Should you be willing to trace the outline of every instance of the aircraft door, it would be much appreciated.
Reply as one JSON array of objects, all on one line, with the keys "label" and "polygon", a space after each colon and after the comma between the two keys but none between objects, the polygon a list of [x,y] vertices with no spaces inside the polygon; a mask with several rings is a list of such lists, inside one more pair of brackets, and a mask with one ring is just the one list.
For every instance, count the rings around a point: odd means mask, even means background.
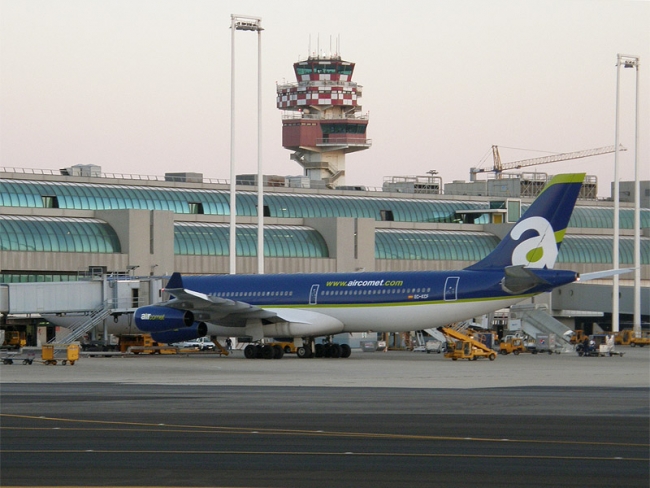
[{"label": "aircraft door", "polygon": [[309,296],[309,304],[312,305],[316,305],[317,303],[317,298],[319,289],[319,285],[318,284],[314,284],[311,288]]},{"label": "aircraft door", "polygon": [[459,279],[459,277],[448,277],[445,282],[444,297],[444,301],[453,301],[457,300],[457,294]]}]

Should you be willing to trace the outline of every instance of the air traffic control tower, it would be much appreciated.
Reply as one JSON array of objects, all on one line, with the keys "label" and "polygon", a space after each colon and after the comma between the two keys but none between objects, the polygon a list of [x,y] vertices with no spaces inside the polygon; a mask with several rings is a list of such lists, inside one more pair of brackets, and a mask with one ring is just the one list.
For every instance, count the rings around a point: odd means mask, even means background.
[{"label": "air traffic control tower", "polygon": [[339,55],[327,56],[310,56],[306,61],[295,62],[294,67],[297,83],[277,84],[277,107],[283,111],[282,146],[292,151],[291,158],[299,163],[304,169],[304,175],[308,176],[313,186],[318,186],[314,180],[330,188],[345,186],[345,157],[347,153],[368,149],[371,145],[371,140],[366,137],[368,118],[367,114],[361,114],[360,101],[363,87],[351,81],[355,64],[342,60]]}]

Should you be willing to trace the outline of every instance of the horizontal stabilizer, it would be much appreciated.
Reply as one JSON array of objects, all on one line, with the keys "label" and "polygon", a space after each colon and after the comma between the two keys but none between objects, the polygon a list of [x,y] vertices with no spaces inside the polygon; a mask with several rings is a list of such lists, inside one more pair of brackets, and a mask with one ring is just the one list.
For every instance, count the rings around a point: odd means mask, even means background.
[{"label": "horizontal stabilizer", "polygon": [[635,268],[625,268],[623,269],[615,269],[596,272],[580,274],[578,281],[582,282],[587,281],[598,279],[605,278],[617,275],[630,273],[634,271]]},{"label": "horizontal stabilizer", "polygon": [[538,276],[528,268],[521,265],[506,267],[504,271],[505,275],[501,283],[503,290],[508,293],[515,294],[520,294],[540,285],[550,285],[547,281]]}]

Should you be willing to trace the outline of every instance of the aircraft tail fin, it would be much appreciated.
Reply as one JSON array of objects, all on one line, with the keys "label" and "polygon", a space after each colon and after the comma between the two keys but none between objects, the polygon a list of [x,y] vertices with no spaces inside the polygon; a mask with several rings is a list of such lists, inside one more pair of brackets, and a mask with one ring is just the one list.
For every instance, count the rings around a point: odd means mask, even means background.
[{"label": "aircraft tail fin", "polygon": [[556,175],[549,181],[540,194],[514,226],[510,232],[488,256],[466,269],[471,270],[489,270],[504,269],[511,266],[522,266],[528,268],[553,268],[567,227],[585,176],[585,173]]}]

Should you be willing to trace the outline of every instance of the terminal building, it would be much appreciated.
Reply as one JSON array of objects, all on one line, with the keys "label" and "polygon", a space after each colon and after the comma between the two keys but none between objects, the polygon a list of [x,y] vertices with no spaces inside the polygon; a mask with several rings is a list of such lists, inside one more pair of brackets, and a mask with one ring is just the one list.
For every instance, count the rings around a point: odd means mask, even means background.
[{"label": "terminal building", "polygon": [[[256,175],[237,176],[236,273],[294,273],[462,269],[487,256],[543,187],[539,172],[532,179],[520,174],[483,184],[444,183],[439,176],[390,177],[378,191],[345,185],[345,154],[370,148],[367,115],[361,114],[361,87],[352,81],[354,65],[337,56],[313,57],[294,65],[297,82],[277,86],[277,107],[283,111],[282,144],[304,171],[301,177],[264,176],[264,209],[257,209]],[[0,168],[0,326],[19,328],[32,337],[51,338],[52,329],[42,318],[52,312],[66,314],[65,296],[57,310],[45,310],[40,304],[45,289],[34,288],[33,303],[16,310],[1,287],[18,283],[74,282],[111,276],[134,281],[127,304],[110,303],[105,320],[116,310],[125,311],[160,300],[151,280],[162,281],[175,271],[185,274],[230,273],[230,187],[227,181],[204,178],[203,174],[182,172],[156,176],[106,174],[96,165],[80,165],[58,170]],[[555,267],[586,273],[613,268],[613,202],[596,200],[596,182],[588,178],[585,192],[575,209]],[[540,298],[552,314],[569,322],[571,326],[591,330],[593,323],[608,331],[612,312],[611,281],[570,285]],[[642,318],[647,324],[650,314],[650,184],[642,184],[641,245]],[[633,194],[634,186],[625,182],[627,200],[620,204],[620,266],[633,267]],[[621,324],[631,324],[633,309],[632,274],[621,279]],[[258,210],[264,213],[264,270],[259,270],[257,254]],[[101,303],[90,303],[86,310],[95,310]]]},{"label": "terminal building", "polygon": [[[186,274],[229,273],[229,185],[225,182],[213,182],[197,174],[160,177],[142,176],[119,177],[99,172],[61,171],[0,169],[0,283],[36,283],[87,280],[100,275],[124,277],[145,282],[154,277],[165,277],[176,271]],[[268,185],[264,190],[264,273],[292,273],[461,269],[483,258],[495,247],[533,198],[499,198],[440,194],[293,188]],[[584,273],[612,269],[613,207],[612,201],[578,200],[555,266]],[[569,285],[541,298],[554,316],[572,320],[573,325],[588,329],[594,322],[607,331],[611,320],[611,281]],[[236,272],[257,274],[257,194],[253,186],[237,185]],[[643,322],[648,322],[650,270],[650,208],[641,211],[642,303]],[[633,266],[633,205],[621,202],[620,259],[621,267]],[[35,296],[32,314],[13,315],[9,307],[1,308],[3,327],[33,327],[43,325]],[[621,278],[621,324],[631,323],[633,310],[632,275]],[[120,309],[156,302],[154,294],[142,291],[132,296],[128,306],[113,304]]]}]

